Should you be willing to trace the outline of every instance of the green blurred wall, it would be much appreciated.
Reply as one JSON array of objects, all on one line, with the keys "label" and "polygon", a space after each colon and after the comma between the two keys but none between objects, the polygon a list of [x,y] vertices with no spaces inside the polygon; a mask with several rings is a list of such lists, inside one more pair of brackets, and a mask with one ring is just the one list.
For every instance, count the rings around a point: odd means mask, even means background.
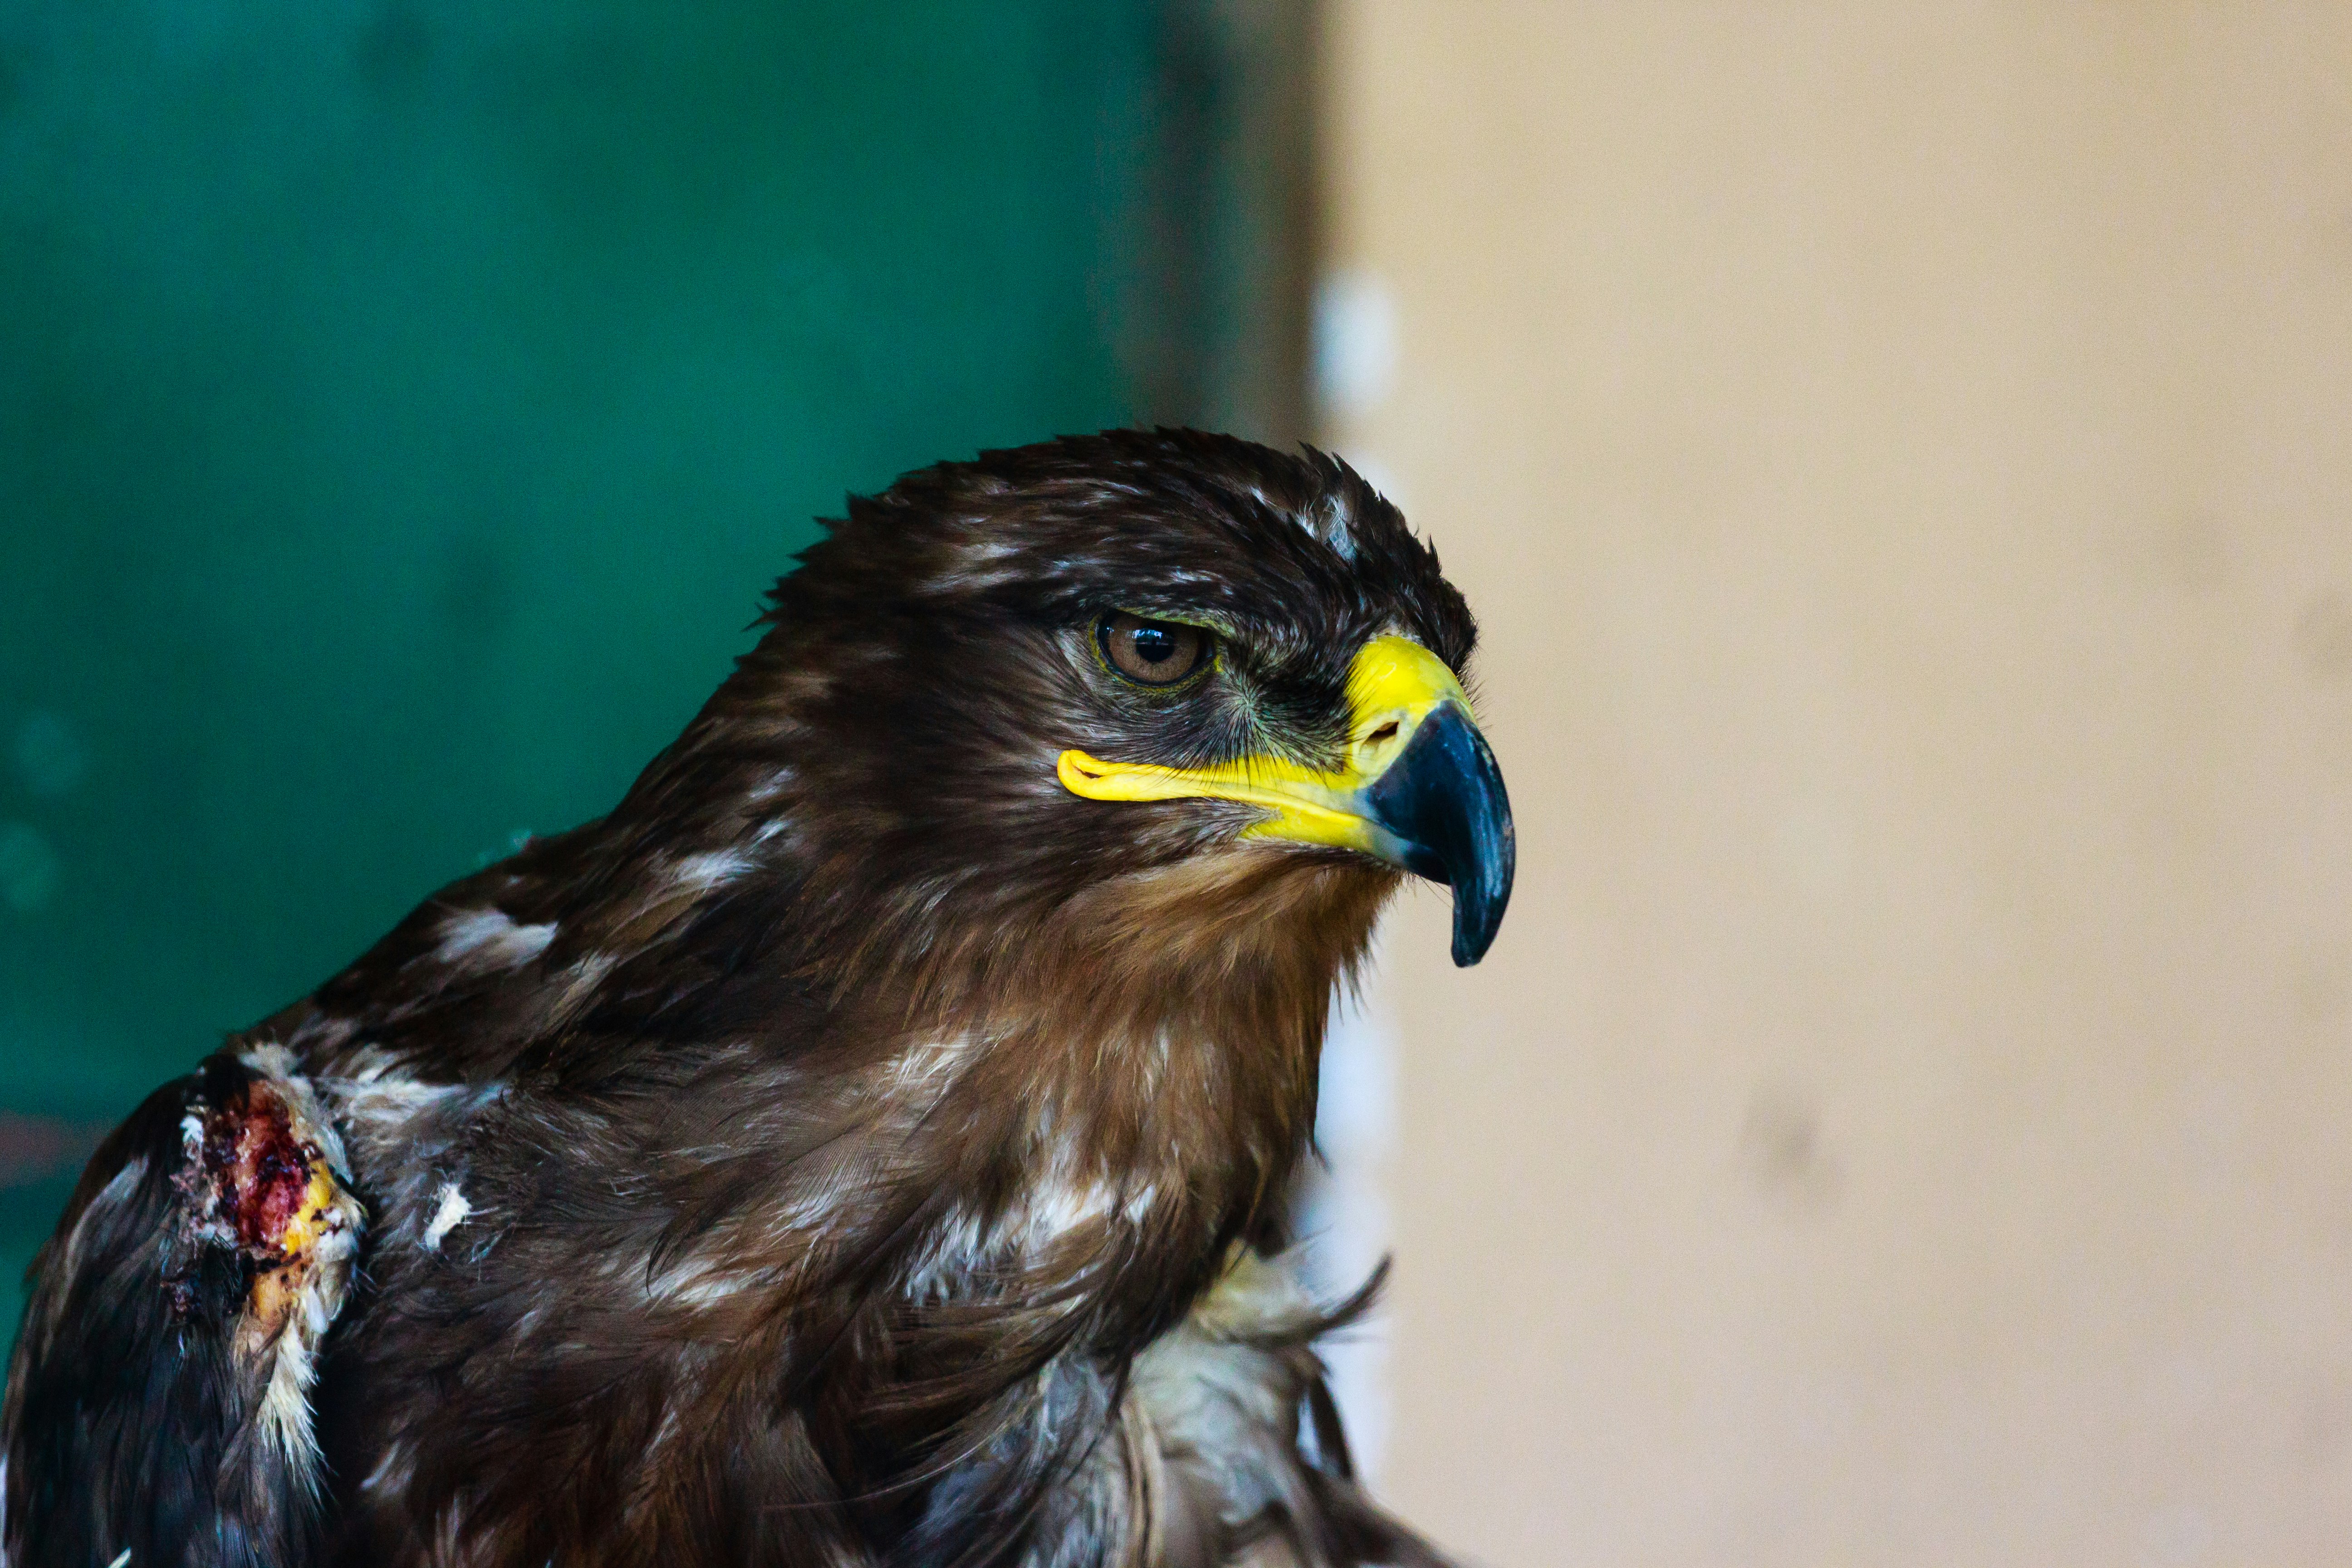
[{"label": "green blurred wall", "polygon": [[842,496],[931,459],[1121,421],[1137,413],[1121,335],[1169,254],[1150,184],[1163,10],[1139,0],[912,6],[423,0],[15,0],[0,7],[0,1110],[16,1153],[0,1174],[0,1276],[8,1292],[71,1181],[36,1158],[43,1139],[109,1121],[217,1039],[318,983],[440,882],[611,803],[747,646],[758,595]]}]

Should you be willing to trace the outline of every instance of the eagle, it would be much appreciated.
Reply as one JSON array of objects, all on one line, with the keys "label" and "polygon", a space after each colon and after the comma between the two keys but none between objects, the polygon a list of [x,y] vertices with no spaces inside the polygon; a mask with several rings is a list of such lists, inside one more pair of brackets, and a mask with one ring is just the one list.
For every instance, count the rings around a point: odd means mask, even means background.
[{"label": "eagle", "polygon": [[757,644],[606,816],[546,837],[436,892],[345,970],[154,1092],[102,1142],[34,1265],[0,1416],[0,1559],[9,1568],[778,1564],[799,1568],[1318,1568],[1445,1561],[1359,1485],[1315,1344],[1370,1300],[1328,1300],[1303,1282],[1285,1202],[1308,1159],[1327,1014],[1406,874],[1451,885],[1454,961],[1475,963],[1497,932],[1515,870],[1505,784],[1465,691],[1474,618],[1397,509],[1339,458],[1194,431],[1129,430],[1054,440],[921,469],[847,507],[772,590]]}]

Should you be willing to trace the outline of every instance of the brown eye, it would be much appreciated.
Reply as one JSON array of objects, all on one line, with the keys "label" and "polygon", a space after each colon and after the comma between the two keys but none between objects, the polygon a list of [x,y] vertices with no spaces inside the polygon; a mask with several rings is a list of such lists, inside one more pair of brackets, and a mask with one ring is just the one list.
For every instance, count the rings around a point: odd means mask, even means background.
[{"label": "brown eye", "polygon": [[1146,619],[1126,612],[1106,617],[1097,626],[1097,641],[1106,658],[1118,674],[1146,686],[1169,686],[1182,680],[1201,665],[1208,648],[1209,637],[1200,628],[1181,624]]}]

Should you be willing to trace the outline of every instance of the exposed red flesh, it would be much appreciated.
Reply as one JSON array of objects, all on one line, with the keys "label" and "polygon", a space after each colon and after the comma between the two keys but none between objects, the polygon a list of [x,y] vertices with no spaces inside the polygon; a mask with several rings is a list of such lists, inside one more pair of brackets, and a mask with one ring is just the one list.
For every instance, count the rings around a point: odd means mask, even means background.
[{"label": "exposed red flesh", "polygon": [[233,1226],[241,1246],[258,1253],[280,1251],[287,1228],[306,1203],[318,1148],[295,1134],[288,1110],[278,1097],[256,1086],[236,1105],[216,1110],[207,1117],[202,1158],[219,1205],[218,1218]]}]

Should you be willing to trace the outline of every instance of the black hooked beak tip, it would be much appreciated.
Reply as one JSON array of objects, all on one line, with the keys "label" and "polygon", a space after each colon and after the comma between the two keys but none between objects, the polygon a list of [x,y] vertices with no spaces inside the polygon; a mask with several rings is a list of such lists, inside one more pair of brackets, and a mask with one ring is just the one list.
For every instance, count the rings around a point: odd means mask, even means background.
[{"label": "black hooked beak tip", "polygon": [[1485,955],[1500,926],[1515,875],[1515,830],[1501,771],[1486,740],[1459,703],[1446,702],[1426,715],[1402,751],[1362,796],[1372,820],[1400,841],[1406,869],[1454,888],[1453,957],[1457,966],[1473,966]]}]

